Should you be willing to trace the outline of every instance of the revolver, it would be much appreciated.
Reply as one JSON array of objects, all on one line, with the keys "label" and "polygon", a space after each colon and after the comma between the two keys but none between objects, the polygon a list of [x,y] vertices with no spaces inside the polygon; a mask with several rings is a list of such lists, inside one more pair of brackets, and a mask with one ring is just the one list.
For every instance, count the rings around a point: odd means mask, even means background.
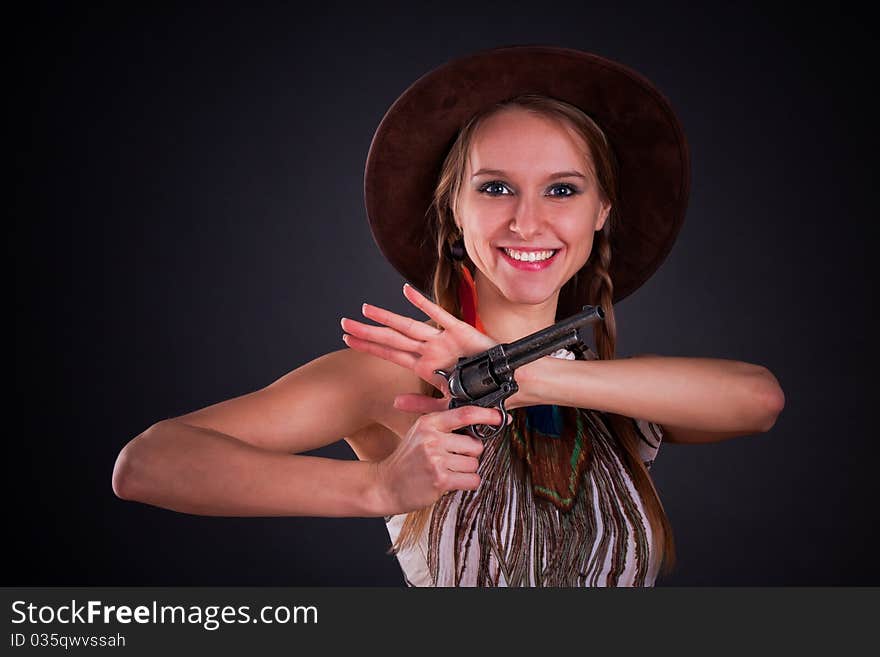
[{"label": "revolver", "polygon": [[485,407],[497,407],[502,416],[502,422],[498,427],[480,424],[457,430],[456,433],[467,433],[484,441],[493,438],[506,428],[508,415],[503,402],[519,390],[513,374],[516,369],[563,348],[582,353],[589,347],[582,334],[586,327],[604,318],[602,307],[585,305],[579,313],[511,343],[499,344],[480,354],[460,358],[451,372],[434,370],[446,379],[451,397],[449,409],[465,405],[475,405]]}]

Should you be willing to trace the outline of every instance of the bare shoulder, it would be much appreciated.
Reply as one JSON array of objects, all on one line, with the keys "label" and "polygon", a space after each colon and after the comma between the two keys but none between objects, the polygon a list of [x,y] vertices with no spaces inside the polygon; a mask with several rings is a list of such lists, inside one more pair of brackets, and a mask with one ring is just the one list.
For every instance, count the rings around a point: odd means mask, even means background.
[{"label": "bare shoulder", "polygon": [[350,367],[350,371],[361,371],[377,404],[371,417],[378,424],[397,426],[400,422],[393,420],[394,416],[407,416],[412,415],[395,410],[393,406],[394,398],[398,395],[406,393],[421,393],[425,391],[426,384],[412,371],[386,360],[350,349],[338,352],[341,362]]},{"label": "bare shoulder", "polygon": [[377,461],[383,459],[393,452],[409,430],[418,415],[396,410],[393,405],[394,399],[399,394],[424,392],[424,384],[413,372],[388,361],[350,349],[335,352],[335,359],[339,368],[349,376],[354,375],[363,376],[366,389],[372,397],[370,416],[371,423],[344,438],[360,461]]},{"label": "bare shoulder", "polygon": [[322,383],[355,390],[368,403],[370,420],[377,421],[384,419],[396,395],[408,392],[418,392],[421,388],[421,380],[411,371],[383,359],[348,348],[344,348],[326,354],[287,374],[272,385],[283,388],[292,380],[304,376],[309,376],[316,383]]},{"label": "bare shoulder", "polygon": [[181,416],[173,420],[223,433],[262,448],[295,453],[316,449],[340,440],[363,442],[366,435],[375,436],[390,425],[396,432],[405,426],[406,416],[392,407],[396,394],[418,390],[420,380],[412,372],[373,356],[346,348],[325,354],[298,367],[261,389]]},{"label": "bare shoulder", "polygon": [[381,403],[386,401],[393,402],[394,396],[407,392],[417,392],[421,390],[422,383],[418,376],[410,370],[388,361],[353,349],[346,348],[338,351],[332,352],[322,357],[328,359],[328,371],[334,372],[341,377],[359,376],[362,380],[362,387],[366,393]]}]

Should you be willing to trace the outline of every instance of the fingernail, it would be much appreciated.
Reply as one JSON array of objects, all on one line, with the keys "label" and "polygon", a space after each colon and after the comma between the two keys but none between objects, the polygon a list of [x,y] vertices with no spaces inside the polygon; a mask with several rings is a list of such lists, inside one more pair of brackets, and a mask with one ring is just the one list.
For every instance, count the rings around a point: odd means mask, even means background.
[{"label": "fingernail", "polygon": [[366,311],[367,305],[368,304],[364,303],[362,305],[362,313],[365,313]]}]

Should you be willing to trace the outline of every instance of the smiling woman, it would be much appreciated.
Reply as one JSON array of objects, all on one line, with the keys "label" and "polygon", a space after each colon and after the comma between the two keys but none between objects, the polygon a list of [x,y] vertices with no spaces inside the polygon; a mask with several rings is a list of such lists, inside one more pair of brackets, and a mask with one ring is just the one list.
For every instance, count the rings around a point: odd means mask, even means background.
[{"label": "smiling woman", "polygon": [[[432,285],[439,307],[422,298],[418,306],[446,331],[441,340],[453,333],[454,315],[471,318],[469,323],[497,343],[510,342],[550,325],[559,318],[560,294],[608,309],[604,323],[597,326],[596,341],[602,359],[613,359],[616,333],[612,299],[615,291],[608,271],[611,260],[609,216],[617,206],[618,188],[610,144],[599,126],[575,105],[539,94],[522,94],[483,106],[465,123],[444,160],[437,187],[432,191],[432,243],[440,245]],[[389,520],[389,528],[402,568],[421,571],[419,559],[413,559],[415,547],[424,554],[430,578],[411,576],[412,583],[571,585],[581,583],[645,584],[653,582],[662,557],[670,567],[674,553],[671,528],[645,468],[654,453],[644,454],[645,445],[655,450],[663,433],[655,423],[649,435],[613,413],[581,423],[570,415],[555,413],[556,427],[538,435],[532,430],[544,408],[603,408],[595,397],[568,404],[549,402],[553,387],[542,382],[533,398],[525,400],[543,366],[537,363],[520,370],[521,392],[510,400],[509,407],[530,406],[511,430],[520,431],[529,447],[516,458],[509,452],[518,441],[490,441],[491,454],[483,458],[479,472],[487,480],[476,494],[441,499],[434,507]],[[558,552],[548,537],[583,533],[589,525],[597,537],[609,521],[628,530],[610,533],[618,537],[566,559],[547,562],[523,557],[527,554]],[[507,524],[504,539],[486,538],[483,551],[508,556],[486,560],[461,550],[441,555],[439,537],[444,533],[461,539],[483,522],[479,535],[493,537],[491,527],[516,510],[520,513],[514,538]],[[592,495],[576,495],[588,464],[593,477],[604,469],[606,481],[615,481],[618,492],[633,488],[633,498],[595,510],[587,508]],[[346,328],[365,340],[347,339],[349,346],[389,359],[393,356],[360,331],[365,327],[353,324]],[[621,543],[628,536],[642,536],[618,570],[610,566],[613,551],[627,552]],[[602,444],[615,445],[621,452],[600,464],[586,454],[611,454],[595,448]],[[474,524],[440,527],[449,515],[472,518]],[[425,364],[396,360],[431,381]],[[515,474],[500,464],[512,462],[534,464]],[[620,503],[639,509],[639,520],[622,513]],[[553,258],[539,263],[530,253],[554,251]],[[374,231],[381,248],[387,229],[374,223]],[[531,491],[554,504],[538,504],[528,497]],[[522,566],[514,573],[504,573],[505,562]],[[368,168],[367,183],[383,174]],[[459,321],[456,330],[466,335],[470,329]],[[614,499],[622,493],[606,492],[605,499]],[[401,269],[412,280],[414,268]],[[568,389],[584,389],[582,380]],[[583,359],[597,358],[591,350]]]},{"label": "smiling woman", "polygon": [[[652,357],[617,359],[614,305],[649,279],[670,251],[683,221],[690,184],[686,141],[670,105],[650,82],[624,66],[589,53],[549,47],[515,47],[482,52],[443,65],[414,83],[389,109],[373,137],[365,173],[365,201],[373,235],[381,251],[408,281],[403,294],[429,320],[422,321],[364,303],[362,314],[376,324],[341,318],[346,348],[304,364],[262,390],[153,425],[125,446],[117,460],[113,481],[117,495],[185,512],[230,515],[383,516],[407,584],[438,586],[648,586],[675,561],[672,530],[649,473],[662,441],[701,442],[770,430],[785,401],[774,375],[759,366],[732,360]],[[437,370],[448,371],[459,361],[549,327],[588,305],[604,308],[604,320],[594,324],[594,349],[561,350],[516,369],[517,392],[507,400],[510,424],[483,441],[461,432],[471,424],[501,425],[499,411],[474,405],[451,408],[447,381]],[[299,454],[345,437],[359,460],[332,460]]]}]

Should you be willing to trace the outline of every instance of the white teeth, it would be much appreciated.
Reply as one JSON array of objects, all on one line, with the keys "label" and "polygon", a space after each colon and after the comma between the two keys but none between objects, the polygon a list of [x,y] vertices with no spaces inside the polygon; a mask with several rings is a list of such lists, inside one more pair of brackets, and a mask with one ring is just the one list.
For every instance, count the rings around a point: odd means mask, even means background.
[{"label": "white teeth", "polygon": [[551,258],[556,252],[556,250],[552,250],[535,252],[522,252],[513,250],[508,248],[504,248],[505,253],[514,259],[529,262],[542,261]]}]

